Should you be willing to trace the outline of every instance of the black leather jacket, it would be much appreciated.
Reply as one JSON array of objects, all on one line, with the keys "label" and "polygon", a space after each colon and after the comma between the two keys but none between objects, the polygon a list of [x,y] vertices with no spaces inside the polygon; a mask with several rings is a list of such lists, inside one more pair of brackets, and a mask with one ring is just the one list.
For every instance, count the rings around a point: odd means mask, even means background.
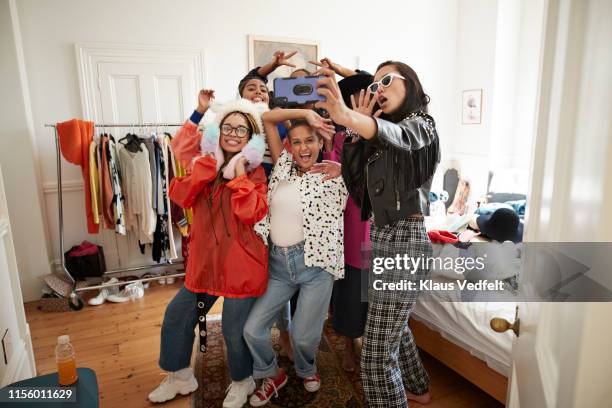
[{"label": "black leather jacket", "polygon": [[342,174],[350,194],[361,208],[361,218],[366,221],[373,212],[375,226],[386,225],[418,213],[418,214],[429,215],[429,202],[428,197],[434,173],[440,159],[439,141],[433,118],[421,111],[410,115],[402,121],[396,124],[379,118],[375,118],[378,127],[377,136],[370,140],[360,139],[352,144],[351,136],[346,138],[342,156]]}]

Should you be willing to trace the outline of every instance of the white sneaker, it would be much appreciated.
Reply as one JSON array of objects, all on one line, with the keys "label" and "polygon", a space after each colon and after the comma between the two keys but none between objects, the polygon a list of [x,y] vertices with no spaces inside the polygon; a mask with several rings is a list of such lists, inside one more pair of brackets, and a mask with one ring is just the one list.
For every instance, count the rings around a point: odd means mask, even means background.
[{"label": "white sneaker", "polygon": [[166,283],[166,278],[160,278],[159,280],[158,278],[158,283],[161,285],[165,285]]},{"label": "white sneaker", "polygon": [[[106,300],[110,300],[108,297],[119,292],[119,291],[117,286],[111,286],[109,287],[103,287],[97,296],[89,300],[88,303],[89,305],[96,306],[103,304]],[[110,280],[103,284],[102,286],[115,283],[119,282],[117,278],[111,278]]]},{"label": "white sneaker", "polygon": [[182,380],[172,373],[169,373],[157,388],[149,394],[148,398],[151,402],[160,403],[168,401],[176,397],[177,394],[186,395],[195,391],[198,387],[197,381],[192,372],[191,375],[188,379]]},{"label": "white sneaker", "polygon": [[223,408],[241,408],[246,402],[249,396],[255,391],[256,385],[251,375],[249,377],[241,381],[234,381],[228,386],[227,393],[223,403]]},{"label": "white sneaker", "polygon": [[175,282],[175,278],[173,277],[167,277],[166,280],[166,284],[169,285],[174,284]]},{"label": "white sneaker", "polygon": [[102,305],[106,300],[109,295],[109,292],[107,288],[103,288],[96,297],[89,299],[88,304],[92,306],[95,306]]},{"label": "white sneaker", "polygon": [[122,293],[116,293],[108,295],[107,300],[114,303],[122,303],[126,302],[130,300],[130,297]]},{"label": "white sneaker", "polygon": [[127,297],[133,300],[141,298],[144,296],[144,285],[140,282],[135,282],[130,284],[129,284],[125,287],[121,293],[122,297]]}]

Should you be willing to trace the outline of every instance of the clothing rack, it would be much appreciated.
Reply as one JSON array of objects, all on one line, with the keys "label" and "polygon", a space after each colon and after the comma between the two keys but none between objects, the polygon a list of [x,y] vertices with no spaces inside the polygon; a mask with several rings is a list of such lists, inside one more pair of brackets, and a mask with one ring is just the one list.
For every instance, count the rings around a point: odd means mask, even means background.
[{"label": "clothing rack", "polygon": [[[73,310],[80,310],[84,304],[78,293],[84,291],[93,290],[129,284],[136,282],[143,282],[160,279],[160,277],[154,277],[137,279],[110,284],[106,284],[82,287],[77,288],[76,281],[68,271],[65,265],[64,254],[65,250],[64,243],[63,193],[61,155],[58,132],[56,124],[44,124],[48,128],[53,128],[55,141],[56,153],[57,183],[59,233],[60,243],[60,259],[61,269],[72,283],[72,290],[68,299],[68,303]],[[130,124],[94,124],[94,128],[126,128],[130,129],[137,128],[158,128],[179,127],[183,124],[159,123],[151,123],[137,124],[134,123]],[[126,268],[120,268],[104,272],[104,275],[111,275],[121,273],[152,269],[163,267],[180,265],[184,265],[183,261],[173,262],[167,261],[163,263]],[[186,274],[183,272],[163,276],[163,278],[177,277],[181,277]]]}]

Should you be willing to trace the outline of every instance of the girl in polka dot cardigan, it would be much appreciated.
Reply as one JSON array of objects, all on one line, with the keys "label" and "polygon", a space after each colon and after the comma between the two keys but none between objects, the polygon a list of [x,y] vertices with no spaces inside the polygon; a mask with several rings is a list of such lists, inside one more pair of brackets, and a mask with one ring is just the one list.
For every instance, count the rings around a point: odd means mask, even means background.
[{"label": "girl in polka dot cardigan", "polygon": [[[343,217],[348,192],[340,175],[340,164],[326,161],[322,171],[312,171],[324,143],[324,138],[330,139],[334,132],[334,126],[311,109],[284,109],[263,113],[264,126],[274,166],[268,189],[269,214],[254,228],[269,245],[269,279],[267,292],[257,300],[248,317],[244,332],[245,339],[254,359],[254,379],[264,379],[259,389],[251,396],[251,406],[264,406],[287,381],[287,375],[278,367],[270,336],[270,330],[280,311],[298,289],[300,293],[290,329],[297,375],[303,379],[304,387],[310,392],[316,392],[320,386],[320,378],[317,372],[315,358],[328,308],[334,281],[344,276]],[[288,136],[288,146],[283,148],[275,123],[291,121]]]}]

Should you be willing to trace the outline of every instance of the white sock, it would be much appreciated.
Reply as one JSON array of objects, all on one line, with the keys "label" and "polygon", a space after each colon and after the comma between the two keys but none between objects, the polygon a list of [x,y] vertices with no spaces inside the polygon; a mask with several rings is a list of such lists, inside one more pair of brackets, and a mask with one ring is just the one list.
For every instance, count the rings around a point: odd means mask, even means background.
[{"label": "white sock", "polygon": [[171,373],[174,377],[182,381],[186,381],[187,380],[194,375],[190,367],[185,368]]}]

